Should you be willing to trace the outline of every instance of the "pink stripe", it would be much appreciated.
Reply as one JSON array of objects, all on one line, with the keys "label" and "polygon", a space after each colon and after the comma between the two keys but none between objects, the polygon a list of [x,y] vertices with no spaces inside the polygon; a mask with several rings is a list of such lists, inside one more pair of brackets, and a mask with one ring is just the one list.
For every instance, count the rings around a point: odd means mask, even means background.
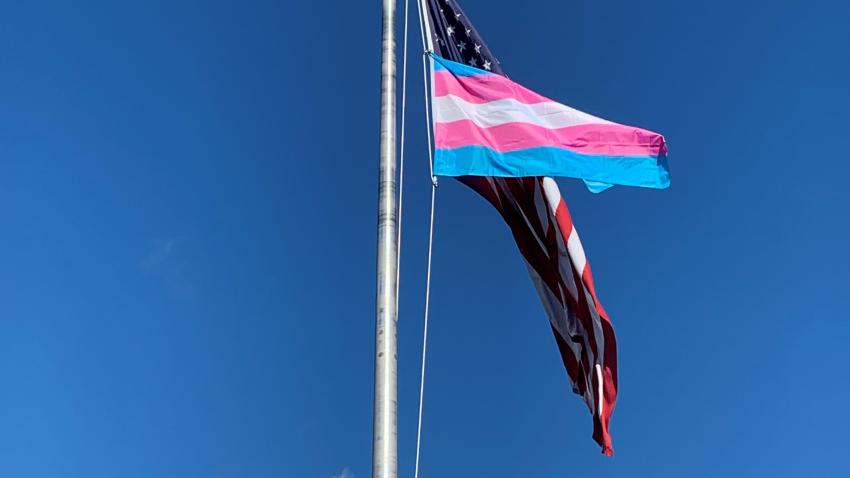
[{"label": "pink stripe", "polygon": [[434,71],[433,85],[435,98],[451,94],[471,103],[485,103],[502,99],[514,99],[521,103],[532,104],[553,101],[521,86],[502,76],[493,74],[468,76],[454,76],[451,72],[444,70]]},{"label": "pink stripe", "polygon": [[462,120],[449,123],[436,123],[435,128],[435,143],[437,148],[448,149],[474,145],[485,146],[500,152],[507,152],[536,147],[558,147],[580,153],[615,156],[656,156],[667,151],[663,136],[643,129],[616,124],[585,124],[553,129],[527,123],[508,123],[484,129],[470,120]]}]

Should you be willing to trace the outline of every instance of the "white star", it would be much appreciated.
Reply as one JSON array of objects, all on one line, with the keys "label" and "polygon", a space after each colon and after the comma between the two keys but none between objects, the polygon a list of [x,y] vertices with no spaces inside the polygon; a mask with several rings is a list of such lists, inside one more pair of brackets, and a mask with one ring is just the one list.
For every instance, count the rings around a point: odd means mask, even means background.
[{"label": "white star", "polygon": [[466,47],[466,43],[462,41],[457,45],[457,46],[460,51],[462,52],[464,51]]},{"label": "white star", "polygon": [[469,36],[471,32],[471,29],[470,28],[466,28],[465,31],[466,35]]},{"label": "white star", "polygon": [[477,67],[477,61],[475,58],[471,58],[468,62],[468,64],[474,67]]},{"label": "white star", "polygon": [[483,64],[483,68],[489,71],[490,69],[491,71],[491,62],[485,60]]},{"label": "white star", "polygon": [[480,54],[481,45],[475,44],[474,47],[476,54]]},{"label": "white star", "polygon": [[458,20],[460,18],[461,14],[462,13],[456,13],[455,15],[455,19]]},{"label": "white star", "polygon": [[451,36],[452,35],[456,32],[454,32],[454,28],[453,26],[449,26],[446,28],[447,34],[447,35]]}]

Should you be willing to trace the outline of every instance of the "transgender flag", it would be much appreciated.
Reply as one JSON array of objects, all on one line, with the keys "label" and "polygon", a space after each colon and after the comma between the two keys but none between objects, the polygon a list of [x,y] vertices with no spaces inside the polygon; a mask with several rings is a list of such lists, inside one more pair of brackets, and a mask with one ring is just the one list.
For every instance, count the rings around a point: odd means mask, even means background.
[{"label": "transgender flag", "polygon": [[446,176],[493,176],[504,177],[561,176],[584,179],[591,191],[598,192],[614,185],[665,188],[670,184],[666,155],[667,149],[663,135],[642,129],[610,122],[550,100],[500,75],[432,55],[432,103],[436,150],[434,160],[435,174]]}]

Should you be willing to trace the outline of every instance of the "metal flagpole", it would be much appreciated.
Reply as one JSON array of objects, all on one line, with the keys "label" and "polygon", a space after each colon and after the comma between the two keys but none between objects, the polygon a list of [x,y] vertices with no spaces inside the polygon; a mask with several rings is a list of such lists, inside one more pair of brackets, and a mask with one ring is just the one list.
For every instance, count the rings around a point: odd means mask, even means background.
[{"label": "metal flagpole", "polygon": [[395,91],[396,73],[395,50],[395,0],[383,0],[380,151],[377,272],[375,357],[372,478],[397,478],[397,317],[396,300],[398,236],[397,231],[396,174],[396,145],[395,136],[396,124]]}]

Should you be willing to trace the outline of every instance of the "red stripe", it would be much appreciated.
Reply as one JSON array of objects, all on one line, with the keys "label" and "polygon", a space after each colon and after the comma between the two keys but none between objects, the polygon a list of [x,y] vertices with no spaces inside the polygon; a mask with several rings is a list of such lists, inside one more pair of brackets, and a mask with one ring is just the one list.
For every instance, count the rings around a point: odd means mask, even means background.
[{"label": "red stripe", "polygon": [[[595,307],[597,311],[602,318],[610,323],[610,319],[598,299],[596,293],[590,266],[589,260],[581,274],[582,280],[593,298]],[[574,226],[569,211],[565,202],[562,197],[556,213],[556,218],[559,224],[563,237],[568,238],[571,233]]]}]

